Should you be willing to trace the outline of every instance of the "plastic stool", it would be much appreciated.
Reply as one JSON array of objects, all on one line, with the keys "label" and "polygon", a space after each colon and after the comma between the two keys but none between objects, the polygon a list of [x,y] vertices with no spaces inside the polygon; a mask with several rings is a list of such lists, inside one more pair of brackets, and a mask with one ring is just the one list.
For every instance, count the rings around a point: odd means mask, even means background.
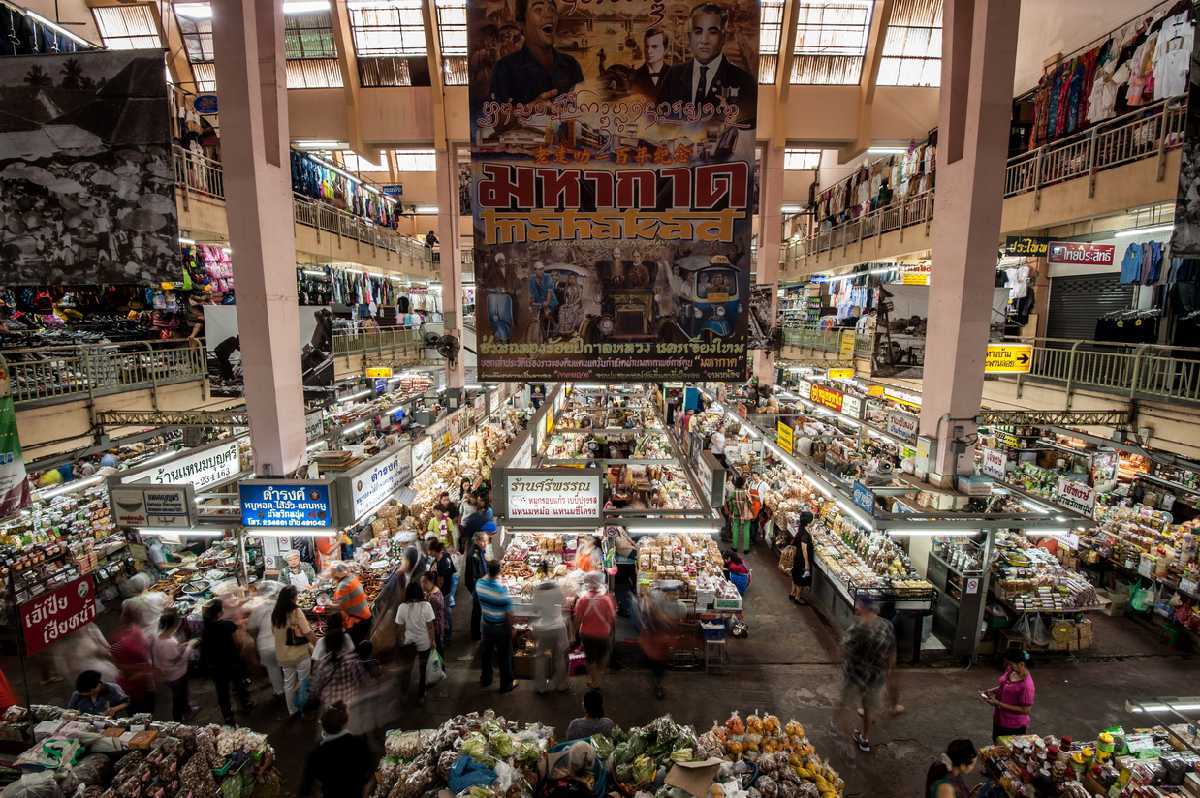
[{"label": "plastic stool", "polygon": [[706,672],[711,671],[714,666],[721,668],[727,667],[728,661],[728,656],[725,639],[713,640],[706,639],[704,648],[705,668]]}]

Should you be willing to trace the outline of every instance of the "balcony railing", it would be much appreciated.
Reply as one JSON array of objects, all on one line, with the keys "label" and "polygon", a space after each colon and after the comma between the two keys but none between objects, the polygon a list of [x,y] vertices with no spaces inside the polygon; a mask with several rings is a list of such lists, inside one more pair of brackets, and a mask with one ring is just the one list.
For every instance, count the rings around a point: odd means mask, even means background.
[{"label": "balcony railing", "polygon": [[52,404],[139,389],[156,389],[160,385],[203,379],[206,374],[206,353],[203,340],[177,340],[48,347],[6,350],[0,357],[10,376],[13,397],[16,405]]},{"label": "balcony railing", "polygon": [[[414,269],[432,270],[433,260],[429,249],[419,242],[322,201],[294,194],[294,221],[299,224],[359,242],[368,246],[397,254],[401,260],[401,265]],[[225,199],[222,164],[176,146],[174,153],[176,183],[182,194],[185,209],[192,195],[221,200]]]},{"label": "balcony railing", "polygon": [[344,357],[348,364],[352,356],[361,355],[369,361],[377,362],[381,365],[396,365],[420,362],[423,346],[423,333],[418,329],[391,328],[372,332],[362,332],[350,334],[334,334],[333,339],[333,356]]},{"label": "balcony railing", "polygon": [[[1165,153],[1182,144],[1187,105],[1179,99],[1169,99],[1092,127],[1087,131],[1053,142],[1009,160],[1006,170],[1004,197],[1008,198],[1027,193],[1035,193],[1035,207],[1040,205],[1040,193],[1043,188],[1072,179],[1088,177],[1093,191],[1096,173],[1148,158],[1159,158],[1160,178],[1165,166]],[[832,228],[818,231],[785,243],[783,269],[802,270],[808,257],[846,247],[885,233],[919,225],[930,226],[933,218],[934,192],[930,191],[908,197],[899,197],[889,205]]]},{"label": "balcony railing", "polygon": [[[843,333],[850,335],[856,335],[853,328],[845,329],[837,328],[833,329],[823,328],[813,325],[795,325],[782,328],[782,345],[807,349],[815,352],[840,353],[842,349]],[[859,339],[866,336],[855,336],[855,353],[858,349]]]}]

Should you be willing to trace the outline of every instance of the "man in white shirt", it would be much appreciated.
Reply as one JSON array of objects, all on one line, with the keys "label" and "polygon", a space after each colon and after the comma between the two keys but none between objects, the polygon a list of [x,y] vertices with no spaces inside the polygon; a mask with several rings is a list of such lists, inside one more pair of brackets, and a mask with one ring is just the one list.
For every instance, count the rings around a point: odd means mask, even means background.
[{"label": "man in white shirt", "polygon": [[689,48],[693,58],[681,64],[671,66],[659,86],[659,101],[670,103],[680,102],[701,105],[708,102],[717,107],[723,102],[738,107],[740,121],[753,121],[756,114],[757,83],[748,73],[728,62],[723,53],[727,35],[729,11],[722,6],[711,2],[703,2],[693,8],[689,20]]}]

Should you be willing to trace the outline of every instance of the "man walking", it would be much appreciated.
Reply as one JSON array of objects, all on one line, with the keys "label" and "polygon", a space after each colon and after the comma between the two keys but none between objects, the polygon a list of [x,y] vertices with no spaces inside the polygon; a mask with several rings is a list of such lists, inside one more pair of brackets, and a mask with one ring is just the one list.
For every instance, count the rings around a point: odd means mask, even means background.
[{"label": "man walking", "polygon": [[500,563],[494,559],[487,563],[487,577],[476,582],[475,589],[476,598],[480,607],[482,624],[481,662],[482,668],[480,684],[482,688],[489,688],[492,682],[494,659],[498,666],[500,674],[500,694],[507,693],[516,688],[513,672],[512,629],[512,602],[506,587],[499,582]]},{"label": "man walking", "polygon": [[[861,708],[862,729],[853,734],[852,739],[862,752],[869,753],[871,749],[869,738],[871,714],[879,711],[887,683],[888,673],[895,656],[896,642],[894,630],[891,623],[878,615],[877,598],[861,594],[857,598],[855,608],[856,620],[843,636],[843,688],[841,700],[837,711],[844,717]],[[839,731],[845,732],[844,724]]]}]

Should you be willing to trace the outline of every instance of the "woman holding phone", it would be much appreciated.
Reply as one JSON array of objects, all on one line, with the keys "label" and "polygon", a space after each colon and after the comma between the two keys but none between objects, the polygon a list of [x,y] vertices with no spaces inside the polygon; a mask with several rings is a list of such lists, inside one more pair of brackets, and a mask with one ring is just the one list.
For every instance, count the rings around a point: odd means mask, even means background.
[{"label": "woman holding phone", "polygon": [[1025,650],[1008,651],[1004,657],[1006,667],[996,686],[981,693],[981,699],[994,707],[993,726],[993,740],[1001,737],[1027,734],[1030,722],[1030,714],[1035,698],[1035,685],[1029,670],[1029,655]]}]

